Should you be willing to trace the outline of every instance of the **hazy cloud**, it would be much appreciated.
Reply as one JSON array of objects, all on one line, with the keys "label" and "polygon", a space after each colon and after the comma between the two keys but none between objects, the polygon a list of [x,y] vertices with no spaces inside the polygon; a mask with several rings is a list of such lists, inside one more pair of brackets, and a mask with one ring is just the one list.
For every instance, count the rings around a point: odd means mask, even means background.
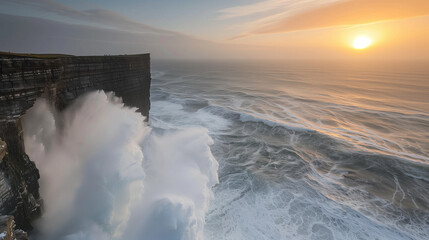
[{"label": "hazy cloud", "polygon": [[0,34],[0,51],[6,51],[30,53],[60,53],[78,55],[133,54],[144,53],[150,53],[154,59],[206,59],[257,58],[262,56],[266,56],[269,51],[278,58],[281,54],[276,51],[262,47],[250,46],[245,46],[230,44],[221,44],[197,39],[183,35],[142,33],[125,31],[78,24],[69,24],[56,21],[32,17],[26,17],[9,15],[0,13],[0,32],[8,34]]},{"label": "hazy cloud", "polygon": [[255,33],[268,33],[290,31],[307,29],[328,27],[342,25],[349,25],[362,24],[379,21],[398,19],[420,16],[427,15],[429,14],[429,0],[424,0],[349,0],[351,1],[342,2],[316,9],[284,19],[256,30]]},{"label": "hazy cloud", "polygon": [[[353,25],[388,20],[400,19],[421,16],[429,15],[429,0],[352,0],[333,2],[327,2],[322,6],[316,4],[317,8],[304,5],[314,5],[313,1],[300,1],[299,4],[292,0],[279,1],[269,0],[261,3],[267,3],[269,7],[280,6],[280,2],[295,3],[287,6],[285,4],[281,13],[271,15],[260,18],[250,24],[250,29],[232,39],[240,38],[255,34],[276,33],[321,28],[344,25]],[[230,9],[224,17],[240,16],[244,16],[245,7],[253,6],[255,8],[256,4],[237,8],[233,11]],[[278,3],[275,6],[274,2]]]},{"label": "hazy cloud", "polygon": [[61,3],[51,0],[0,0],[0,2],[4,2],[17,5],[29,7],[42,11],[56,14],[63,17],[76,20],[99,24],[107,27],[120,29],[123,30],[133,31],[145,33],[160,34],[180,34],[173,32],[157,28],[129,19],[113,11],[104,9],[77,10]]},{"label": "hazy cloud", "polygon": [[199,46],[211,45],[209,42],[205,42],[191,38],[185,36],[130,32],[85,25],[73,24],[68,24],[60,22],[38,18],[16,16],[4,14],[0,14],[0,31],[9,33],[0,35],[0,45],[2,50],[20,52],[46,52],[65,53],[78,55],[119,54],[132,54],[149,52],[158,57],[171,57],[169,58],[184,57],[184,52],[188,52],[189,56],[195,55],[201,50]]},{"label": "hazy cloud", "polygon": [[281,15],[284,16],[290,15],[297,12],[304,11],[310,9],[315,8],[322,5],[334,2],[340,1],[342,0],[267,0],[259,2],[248,5],[238,6],[220,10],[221,16],[218,18],[223,19],[241,17],[248,16],[260,13],[272,14],[274,12],[281,11]]}]

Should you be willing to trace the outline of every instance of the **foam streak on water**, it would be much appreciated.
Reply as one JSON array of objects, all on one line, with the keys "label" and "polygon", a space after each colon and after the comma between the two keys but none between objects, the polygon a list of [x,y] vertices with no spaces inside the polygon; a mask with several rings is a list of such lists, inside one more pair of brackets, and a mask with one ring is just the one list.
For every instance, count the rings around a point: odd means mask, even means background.
[{"label": "foam streak on water", "polygon": [[214,187],[214,199],[206,216],[205,239],[425,239],[429,238],[429,109],[429,72],[422,63],[378,63],[366,65],[359,63],[299,63],[277,62],[268,63],[236,62],[156,62],[151,95],[152,105],[150,124],[155,127],[166,128],[204,126],[214,140],[212,151],[219,163],[219,184]]},{"label": "foam streak on water", "polygon": [[61,114],[40,101],[25,115],[24,126],[26,151],[40,170],[41,195],[45,202],[44,217],[36,223],[35,239],[229,239],[233,240],[274,239],[387,239],[429,239],[429,93],[429,73],[425,63],[377,63],[366,65],[361,63],[259,62],[161,62],[155,63],[151,92],[151,110],[148,127],[141,115],[123,105],[121,100],[103,92],[92,93],[79,99]]}]

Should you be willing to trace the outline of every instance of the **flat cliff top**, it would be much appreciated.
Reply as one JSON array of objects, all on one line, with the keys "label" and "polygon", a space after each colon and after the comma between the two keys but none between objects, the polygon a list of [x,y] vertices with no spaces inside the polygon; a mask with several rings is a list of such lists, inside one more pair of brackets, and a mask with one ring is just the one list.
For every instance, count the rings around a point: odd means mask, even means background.
[{"label": "flat cliff top", "polygon": [[58,58],[67,57],[71,57],[74,55],[58,54],[32,54],[20,53],[2,52],[0,50],[0,58],[36,58],[43,59]]},{"label": "flat cliff top", "polygon": [[118,57],[129,57],[142,55],[149,54],[147,53],[140,54],[120,55],[97,55],[91,56],[93,55],[87,56],[83,56],[79,55],[79,56],[64,54],[58,54],[54,53],[50,54],[38,54],[24,53],[20,53],[4,52],[0,51],[0,59],[11,59],[22,58],[43,59],[55,59],[60,58],[81,57],[101,57],[105,56]]}]

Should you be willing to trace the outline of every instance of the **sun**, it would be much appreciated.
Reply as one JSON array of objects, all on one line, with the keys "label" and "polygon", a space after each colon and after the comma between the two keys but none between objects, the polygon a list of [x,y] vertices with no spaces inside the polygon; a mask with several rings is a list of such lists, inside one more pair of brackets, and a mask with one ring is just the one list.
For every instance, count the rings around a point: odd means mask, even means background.
[{"label": "sun", "polygon": [[352,46],[356,49],[363,49],[367,48],[372,44],[372,40],[369,38],[365,36],[360,36],[355,38]]}]

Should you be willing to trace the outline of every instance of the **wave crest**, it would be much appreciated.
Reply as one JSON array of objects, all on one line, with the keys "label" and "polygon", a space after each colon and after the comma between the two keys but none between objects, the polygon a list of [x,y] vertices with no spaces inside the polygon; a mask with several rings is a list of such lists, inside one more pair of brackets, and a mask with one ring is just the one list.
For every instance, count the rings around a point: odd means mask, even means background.
[{"label": "wave crest", "polygon": [[217,181],[217,163],[210,151],[211,139],[204,128],[179,129],[161,133],[147,126],[144,122],[144,118],[132,108],[125,107],[121,100],[112,94],[99,91],[82,96],[63,112],[57,112],[41,99],[29,110],[24,119],[24,134],[26,150],[40,171],[40,191],[45,204],[43,217],[37,222],[34,237],[40,239],[201,239],[204,228],[204,215],[213,196],[211,188]]}]

